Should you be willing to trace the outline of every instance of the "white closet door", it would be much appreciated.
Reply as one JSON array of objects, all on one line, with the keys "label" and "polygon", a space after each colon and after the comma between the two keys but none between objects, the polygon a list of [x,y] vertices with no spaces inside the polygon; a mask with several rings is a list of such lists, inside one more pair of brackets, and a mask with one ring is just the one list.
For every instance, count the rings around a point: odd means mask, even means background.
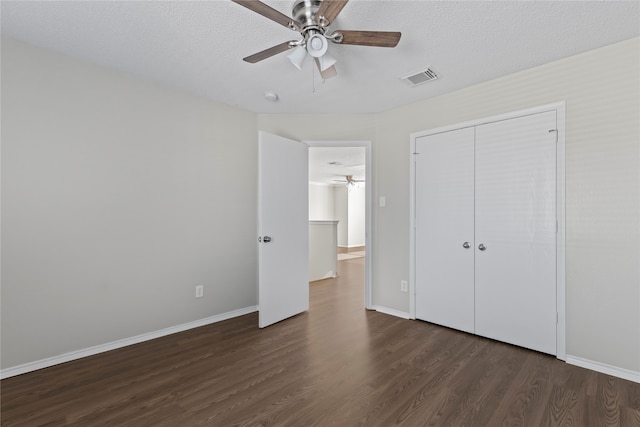
[{"label": "white closet door", "polygon": [[419,138],[416,142],[415,172],[416,228],[416,261],[416,318],[468,332],[474,333],[474,128],[467,128]]},{"label": "white closet door", "polygon": [[476,170],[475,299],[475,326],[476,334],[547,353],[556,355],[556,133],[556,113],[552,111],[484,125],[476,127]]}]

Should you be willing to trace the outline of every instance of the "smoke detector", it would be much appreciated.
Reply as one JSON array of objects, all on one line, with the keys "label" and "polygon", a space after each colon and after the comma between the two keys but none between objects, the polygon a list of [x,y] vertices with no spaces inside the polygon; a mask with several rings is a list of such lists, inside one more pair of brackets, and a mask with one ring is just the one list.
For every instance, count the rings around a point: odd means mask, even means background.
[{"label": "smoke detector", "polygon": [[425,68],[400,77],[400,79],[410,86],[413,87],[436,80],[440,78],[440,75],[434,69],[430,67]]},{"label": "smoke detector", "polygon": [[268,91],[264,93],[264,97],[267,101],[272,102],[277,102],[279,99],[278,95],[274,92],[272,91]]}]

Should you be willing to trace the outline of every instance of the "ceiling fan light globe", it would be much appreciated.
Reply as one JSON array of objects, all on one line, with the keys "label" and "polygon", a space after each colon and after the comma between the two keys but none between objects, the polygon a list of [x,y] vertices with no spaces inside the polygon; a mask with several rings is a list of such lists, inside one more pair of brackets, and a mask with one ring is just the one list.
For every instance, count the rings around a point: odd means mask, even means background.
[{"label": "ceiling fan light globe", "polygon": [[289,61],[297,68],[301,71],[304,62],[307,56],[307,50],[302,46],[297,46],[288,56]]},{"label": "ceiling fan light globe", "polygon": [[323,45],[321,40],[318,38],[313,38],[311,42],[311,46],[313,50],[317,50],[315,51],[321,50]]},{"label": "ceiling fan light globe", "polygon": [[307,50],[310,55],[314,57],[319,58],[323,56],[327,52],[328,44],[327,39],[323,35],[319,34],[313,34],[307,41]]}]

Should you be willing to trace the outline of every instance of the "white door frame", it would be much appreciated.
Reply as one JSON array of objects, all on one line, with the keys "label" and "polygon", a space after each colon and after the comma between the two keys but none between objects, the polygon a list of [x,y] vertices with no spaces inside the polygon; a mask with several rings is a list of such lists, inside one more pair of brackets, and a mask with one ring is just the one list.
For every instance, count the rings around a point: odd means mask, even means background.
[{"label": "white door frame", "polygon": [[490,123],[548,111],[556,111],[557,115],[556,175],[556,210],[558,231],[556,241],[556,305],[558,318],[556,327],[557,359],[566,360],[566,305],[565,270],[565,101],[526,109],[443,127],[412,133],[410,137],[410,257],[410,318],[415,320],[415,272],[416,262],[415,255],[416,251],[415,242],[416,207],[415,194],[415,167],[414,154],[416,150],[416,139],[422,137],[448,131]]},{"label": "white door frame", "polygon": [[302,141],[310,147],[334,147],[338,148],[365,147],[365,246],[366,250],[365,255],[365,281],[364,302],[365,308],[369,310],[373,309],[371,285],[371,274],[372,268],[371,263],[373,246],[371,242],[372,232],[372,193],[373,183],[372,179],[371,156],[371,141]]}]

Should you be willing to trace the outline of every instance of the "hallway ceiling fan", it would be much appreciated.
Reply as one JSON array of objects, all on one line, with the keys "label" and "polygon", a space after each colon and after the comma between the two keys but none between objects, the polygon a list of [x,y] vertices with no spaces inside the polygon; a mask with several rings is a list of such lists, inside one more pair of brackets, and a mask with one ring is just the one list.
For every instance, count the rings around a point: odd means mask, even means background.
[{"label": "hallway ceiling fan", "polygon": [[293,52],[287,56],[295,67],[302,70],[302,65],[307,56],[312,56],[323,79],[328,79],[336,76],[337,72],[335,66],[336,60],[327,53],[329,41],[337,44],[388,47],[396,47],[401,37],[401,32],[344,30],[329,30],[328,28],[349,0],[297,0],[294,4],[292,10],[292,18],[287,16],[258,0],[231,0],[292,30],[299,32],[302,37],[300,40],[290,40],[244,58],[246,62],[255,63],[293,48]]},{"label": "hallway ceiling fan", "polygon": [[347,187],[355,186],[358,183],[365,182],[365,180],[362,180],[354,179],[352,175],[345,175],[345,180],[334,180],[334,182],[342,183],[346,183]]}]

